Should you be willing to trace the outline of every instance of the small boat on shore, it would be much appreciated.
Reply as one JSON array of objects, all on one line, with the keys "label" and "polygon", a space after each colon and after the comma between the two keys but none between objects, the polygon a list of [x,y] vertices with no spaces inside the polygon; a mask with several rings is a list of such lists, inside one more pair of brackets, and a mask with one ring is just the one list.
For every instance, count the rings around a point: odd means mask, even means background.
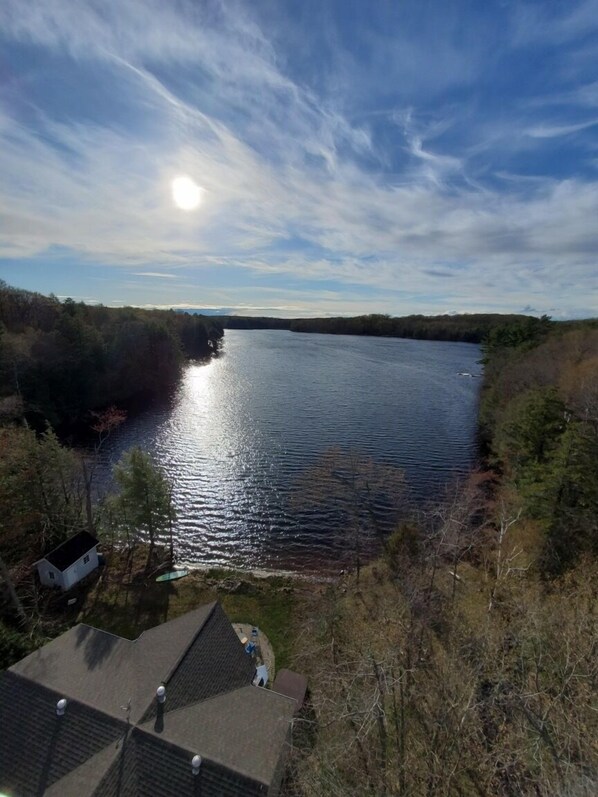
[{"label": "small boat on shore", "polygon": [[161,575],[156,578],[156,582],[166,582],[176,580],[184,577],[189,574],[189,570],[185,569],[179,569],[177,570],[170,571]]}]

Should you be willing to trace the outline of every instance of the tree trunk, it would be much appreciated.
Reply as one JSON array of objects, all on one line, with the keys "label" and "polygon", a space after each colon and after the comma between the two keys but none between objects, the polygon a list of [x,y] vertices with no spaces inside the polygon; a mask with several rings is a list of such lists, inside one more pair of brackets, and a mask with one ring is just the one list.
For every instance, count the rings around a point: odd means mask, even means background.
[{"label": "tree trunk", "polygon": [[29,620],[19,597],[17,593],[8,569],[1,556],[0,557],[0,573],[7,587],[11,602],[16,612],[23,627],[28,627],[29,623]]},{"label": "tree trunk", "polygon": [[85,488],[85,506],[88,532],[93,536],[95,536],[95,531],[93,519],[92,502],[91,492],[93,477],[93,467],[90,471],[88,467],[84,455],[81,459]]}]

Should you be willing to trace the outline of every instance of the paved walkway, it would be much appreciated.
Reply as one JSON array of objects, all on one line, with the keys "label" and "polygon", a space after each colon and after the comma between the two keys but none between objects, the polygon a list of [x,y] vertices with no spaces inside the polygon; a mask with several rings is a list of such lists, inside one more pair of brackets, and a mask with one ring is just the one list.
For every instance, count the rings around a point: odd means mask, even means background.
[{"label": "paved walkway", "polygon": [[[272,685],[275,675],[275,659],[272,647],[266,635],[258,628],[258,652],[256,658],[256,665],[265,664],[268,670],[268,686]],[[239,638],[240,639],[246,638],[251,641],[251,633],[254,626],[244,623],[233,623],[233,627]]]}]

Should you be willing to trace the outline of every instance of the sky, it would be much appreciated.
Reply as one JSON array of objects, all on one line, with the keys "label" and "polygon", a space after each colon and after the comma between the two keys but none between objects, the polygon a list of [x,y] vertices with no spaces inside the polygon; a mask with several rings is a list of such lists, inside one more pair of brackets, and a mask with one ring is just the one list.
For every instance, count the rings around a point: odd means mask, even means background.
[{"label": "sky", "polygon": [[[19,287],[107,305],[214,308],[242,314],[292,317],[384,313],[525,312],[563,318],[598,316],[598,0],[246,0],[2,0],[0,7],[0,279]],[[193,182],[197,207],[182,210],[173,199],[172,181],[182,176]]]}]

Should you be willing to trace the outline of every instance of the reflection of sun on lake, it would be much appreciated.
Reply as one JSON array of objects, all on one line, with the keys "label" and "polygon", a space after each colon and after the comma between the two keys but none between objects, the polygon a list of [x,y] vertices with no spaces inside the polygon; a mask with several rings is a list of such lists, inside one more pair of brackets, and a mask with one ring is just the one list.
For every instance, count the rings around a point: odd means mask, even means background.
[{"label": "reflection of sun on lake", "polygon": [[193,210],[199,206],[201,199],[202,190],[189,176],[181,176],[176,178],[172,182],[172,195],[175,203],[180,209],[187,210]]},{"label": "reflection of sun on lake", "polygon": [[184,389],[188,390],[189,397],[194,404],[204,409],[211,399],[211,389],[215,362],[213,361],[205,364],[190,366],[187,371],[187,375],[184,383]]}]

